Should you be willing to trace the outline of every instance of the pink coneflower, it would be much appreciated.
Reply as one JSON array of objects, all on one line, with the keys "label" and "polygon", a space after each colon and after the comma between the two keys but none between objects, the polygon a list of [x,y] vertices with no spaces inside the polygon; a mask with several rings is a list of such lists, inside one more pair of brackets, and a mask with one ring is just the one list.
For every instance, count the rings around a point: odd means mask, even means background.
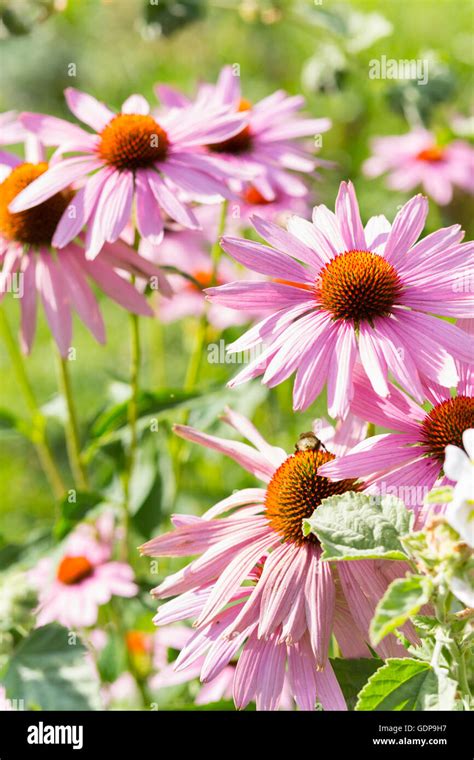
[{"label": "pink coneflower", "polygon": [[[238,658],[234,687],[234,699],[239,709],[255,698],[259,709],[277,709],[281,695],[287,666],[292,695],[301,709],[313,709],[318,698],[325,709],[346,709],[343,697],[328,660],[329,639],[334,631],[344,657],[368,657],[368,650],[364,640],[376,603],[387,584],[400,570],[387,562],[382,570],[376,562],[338,563],[338,573],[320,559],[320,546],[315,536],[303,537],[302,520],[311,515],[323,498],[355,489],[354,480],[333,482],[318,475],[318,466],[335,458],[328,450],[318,446],[314,434],[305,434],[298,444],[296,452],[288,456],[283,449],[268,444],[248,420],[228,409],[224,419],[251,442],[253,446],[208,435],[185,426],[176,426],[176,432],[182,437],[228,455],[266,484],[264,488],[250,488],[236,492],[213,507],[201,517],[177,515],[173,519],[175,530],[148,542],[141,550],[148,556],[200,556],[181,570],[164,580],[152,593],[159,598],[180,595],[161,607],[155,620],[156,624],[167,624],[188,618],[194,619],[195,634],[178,659],[177,665],[185,667],[206,652],[206,660],[201,672],[201,680],[213,679],[242,650]],[[405,651],[393,639],[384,641],[380,653],[384,656]]]},{"label": "pink coneflower", "polygon": [[21,312],[20,338],[23,351],[27,353],[31,350],[36,328],[37,294],[41,297],[47,321],[62,355],[66,356],[72,340],[72,310],[76,312],[82,321],[101,344],[106,340],[104,322],[95,296],[88,282],[94,282],[115,302],[133,313],[152,317],[153,313],[145,298],[124,276],[127,272],[145,278],[149,282],[152,277],[165,294],[170,295],[171,291],[164,275],[121,241],[105,245],[99,260],[89,261],[82,247],[73,241],[58,251],[52,244],[52,237],[57,224],[73,195],[73,190],[65,188],[35,207],[19,213],[11,213],[8,209],[9,204],[21,191],[47,172],[47,163],[23,162],[16,157],[3,153],[1,157],[3,180],[0,185],[0,300],[10,291],[20,300]]},{"label": "pink coneflower", "polygon": [[[221,157],[237,169],[244,167],[255,175],[252,181],[253,186],[266,201],[274,201],[280,193],[303,198],[307,193],[307,187],[291,171],[308,173],[314,171],[315,167],[326,163],[317,159],[299,142],[299,138],[319,135],[331,128],[331,122],[328,118],[304,119],[296,114],[305,104],[303,96],[289,96],[281,89],[254,104],[242,97],[239,76],[232,66],[225,66],[221,71],[216,84],[202,84],[193,103],[195,107],[206,111],[217,108],[226,109],[243,114],[247,117],[245,125],[231,137],[208,146],[208,150]],[[191,101],[180,93],[168,87],[157,86],[157,92],[161,101],[177,113],[184,107],[189,107]],[[230,185],[235,190],[245,190],[244,185],[231,180]]]},{"label": "pink coneflower", "polygon": [[451,202],[454,187],[459,187],[470,194],[474,193],[474,149],[465,141],[457,140],[445,145],[439,145],[434,135],[423,129],[417,129],[405,135],[375,138],[372,143],[373,155],[363,164],[363,172],[371,178],[388,172],[387,185],[394,190],[409,191],[421,186],[438,204],[445,205]]},{"label": "pink coneflower", "polygon": [[397,495],[414,508],[420,507],[426,494],[441,477],[440,483],[453,483],[442,474],[446,446],[463,447],[463,432],[474,426],[474,378],[472,370],[465,366],[460,368],[461,377],[454,396],[446,387],[425,385],[425,399],[429,404],[418,405],[404,392],[390,384],[388,398],[379,398],[367,384],[361,371],[356,372],[351,412],[379,426],[398,431],[374,436],[359,443],[349,451],[321,467],[320,473],[332,478],[362,477],[374,491],[399,489]]},{"label": "pink coneflower", "polygon": [[[163,233],[163,213],[188,228],[197,228],[198,224],[193,212],[179,197],[179,190],[200,201],[227,193],[223,178],[226,168],[210,157],[196,152],[196,147],[230,138],[243,127],[244,117],[221,110],[207,111],[192,107],[164,114],[156,121],[146,100],[141,95],[133,95],[126,100],[117,114],[91,96],[69,87],[64,93],[72,114],[96,131],[93,135],[63,120],[39,114],[27,113],[21,116],[23,125],[47,144],[58,144],[59,148],[48,171],[17,198],[9,210],[16,212],[23,211],[43,202],[77,181],[82,181],[82,186],[75,198],[68,200],[53,239],[54,246],[62,247],[72,240],[88,221],[86,238],[87,258],[95,258],[105,242],[115,242],[131,218],[133,200],[136,199],[136,224],[141,236],[158,243]],[[77,154],[67,159],[64,154]]]},{"label": "pink coneflower", "polygon": [[456,327],[431,315],[469,317],[473,311],[469,288],[463,287],[472,265],[472,245],[460,243],[464,234],[458,225],[440,230],[415,243],[423,228],[428,210],[427,199],[417,195],[401,208],[391,226],[384,216],[373,217],[363,228],[353,185],[341,183],[334,214],[322,204],[314,208],[313,223],[297,217],[290,218],[287,231],[255,216],[253,220],[256,230],[272,247],[237,238],[224,238],[222,245],[232,257],[250,269],[272,277],[273,283],[236,282],[207,290],[211,302],[235,309],[271,309],[274,313],[255,325],[228,349],[233,352],[262,348],[261,354],[231,381],[232,386],[263,374],[263,382],[272,387],[285,380],[296,370],[293,398],[295,409],[306,409],[319,394],[327,382],[329,414],[334,417],[346,416],[353,394],[353,368],[358,357],[376,394],[388,396],[387,376],[389,369],[396,380],[422,402],[424,395],[420,374],[444,386],[456,385],[458,378],[454,358],[469,361],[472,356],[472,339]]},{"label": "pink coneflower", "polygon": [[124,562],[118,562],[111,559],[112,548],[101,533],[97,535],[91,526],[80,526],[67,540],[58,563],[51,558],[43,558],[30,573],[31,582],[38,588],[39,600],[37,611],[37,627],[55,621],[69,628],[80,628],[94,625],[97,621],[99,606],[108,603],[112,596],[133,597],[139,590],[133,581],[134,575],[132,568]]}]

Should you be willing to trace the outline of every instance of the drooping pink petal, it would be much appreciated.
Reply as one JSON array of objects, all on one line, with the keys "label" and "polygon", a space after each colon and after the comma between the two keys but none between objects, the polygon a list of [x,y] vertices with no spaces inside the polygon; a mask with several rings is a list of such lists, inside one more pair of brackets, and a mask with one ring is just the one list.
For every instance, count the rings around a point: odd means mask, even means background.
[{"label": "drooping pink petal", "polygon": [[315,675],[317,696],[318,700],[325,711],[347,711],[347,706],[343,694],[330,663],[328,662],[322,671],[316,671]]},{"label": "drooping pink petal", "polygon": [[21,327],[20,334],[22,350],[27,354],[30,352],[34,337],[36,328],[36,316],[37,312],[36,297],[36,261],[34,256],[27,257],[27,262],[23,270],[23,295],[21,301]]},{"label": "drooping pink petal", "polygon": [[306,635],[302,640],[297,642],[294,646],[289,647],[288,652],[288,675],[293,696],[300,710],[307,711],[314,711],[317,697],[314,656],[308,639]]},{"label": "drooping pink petal", "polygon": [[75,308],[81,319],[98,341],[100,343],[105,343],[105,327],[102,316],[95,297],[89,286],[79,263],[78,257],[74,255],[72,248],[62,251],[60,261],[63,278],[69,295],[69,299]]},{"label": "drooping pink petal", "polygon": [[52,243],[54,247],[62,248],[79,234],[89,218],[94,207],[101,193],[105,183],[111,175],[113,170],[107,167],[98,171],[88,179],[85,185],[78,191],[65,210],[60,220],[53,236]]},{"label": "drooping pink petal", "polygon": [[306,554],[298,545],[287,543],[276,548],[265,562],[262,575],[257,585],[262,585],[261,612],[259,621],[258,632],[259,638],[264,638],[275,632],[279,626],[291,611],[291,607],[296,601],[296,597],[303,593],[304,574],[307,567]]},{"label": "drooping pink petal", "polygon": [[135,178],[136,192],[136,202],[137,224],[138,229],[142,237],[146,238],[154,245],[159,245],[163,239],[164,229],[164,223],[159,207],[148,183],[146,173],[138,171]]},{"label": "drooping pink petal", "polygon": [[85,265],[90,275],[107,295],[126,309],[131,312],[145,316],[152,316],[153,313],[144,296],[136,290],[132,284],[121,277],[108,266],[105,265],[101,262],[99,258],[93,261],[87,261]]},{"label": "drooping pink petal", "polygon": [[320,548],[309,546],[308,550],[309,556],[309,561],[306,568],[305,591],[306,605],[306,615],[311,646],[315,657],[316,666],[321,669],[327,663],[329,643],[332,631],[335,603],[335,588],[329,563],[320,560]]},{"label": "drooping pink petal", "polygon": [[157,172],[149,171],[147,173],[148,183],[157,201],[168,215],[173,219],[188,229],[199,229],[199,223],[192,211],[188,209],[166,185]]},{"label": "drooping pink petal", "polygon": [[42,253],[38,258],[36,266],[36,284],[41,295],[47,320],[63,358],[66,358],[71,343],[72,329],[72,324],[70,306],[66,296],[66,291],[60,271],[48,254]]},{"label": "drooping pink petal", "polygon": [[353,396],[352,379],[352,372],[357,354],[357,345],[352,324],[343,324],[339,326],[336,342],[335,351],[338,361],[331,362],[329,366],[328,381],[328,409],[331,416],[336,417],[345,417],[349,410],[350,402]]},{"label": "drooping pink petal", "polygon": [[278,709],[282,694],[285,675],[286,658],[287,652],[286,645],[282,644],[278,644],[277,636],[273,635],[262,642],[259,648],[259,664],[258,673],[256,681],[256,702],[257,710],[269,711]]}]

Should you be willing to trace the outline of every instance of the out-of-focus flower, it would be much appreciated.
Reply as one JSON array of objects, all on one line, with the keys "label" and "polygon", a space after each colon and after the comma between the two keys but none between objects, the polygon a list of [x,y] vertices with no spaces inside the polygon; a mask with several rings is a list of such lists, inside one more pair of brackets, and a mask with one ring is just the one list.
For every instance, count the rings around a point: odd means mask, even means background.
[{"label": "out-of-focus flower", "polygon": [[223,178],[229,174],[231,168],[196,150],[199,146],[213,144],[229,139],[243,128],[245,117],[221,107],[206,110],[197,105],[161,114],[158,121],[151,115],[149,103],[140,95],[132,95],[123,104],[118,115],[91,96],[69,87],[65,92],[67,104],[75,116],[94,130],[92,134],[64,120],[42,114],[26,113],[21,116],[22,124],[46,144],[59,146],[48,170],[17,197],[10,205],[11,212],[22,212],[46,201],[80,180],[82,185],[76,196],[70,199],[58,217],[52,244],[61,249],[74,239],[87,223],[86,246],[88,259],[94,259],[104,244],[116,241],[130,220],[134,198],[136,203],[136,223],[140,235],[157,244],[163,236],[163,212],[185,227],[194,229],[199,226],[192,209],[180,199],[180,191],[199,201],[213,200],[228,193]]},{"label": "out-of-focus flower", "polygon": [[[321,550],[316,537],[303,537],[302,520],[311,515],[323,498],[355,489],[354,481],[334,482],[318,475],[319,466],[335,457],[313,437],[313,445],[298,445],[295,453],[288,456],[284,450],[267,443],[248,419],[228,409],[224,420],[250,441],[253,446],[208,435],[185,426],[176,426],[176,432],[182,437],[227,455],[266,484],[264,488],[251,488],[236,492],[207,511],[202,517],[179,515],[173,517],[174,531],[153,539],[141,548],[147,556],[200,556],[178,572],[165,579],[152,593],[159,598],[179,595],[159,608],[155,621],[159,626],[190,618],[194,620],[194,636],[181,652],[176,666],[188,666],[206,653],[206,658],[201,670],[201,681],[210,682],[238,655],[234,685],[234,701],[240,709],[256,698],[257,709],[277,709],[283,692],[287,664],[291,693],[300,709],[313,710],[318,699],[327,710],[346,710],[345,702],[328,660],[329,639],[334,631],[344,657],[363,657],[366,653],[367,630],[377,602],[388,584],[401,570],[392,563],[368,561],[338,564],[338,578],[334,577],[329,563],[321,561]],[[387,637],[379,651],[384,656],[403,655],[404,651],[393,638]],[[346,420],[343,436],[353,439]],[[358,419],[355,427],[362,432]]]},{"label": "out-of-focus flower", "polygon": [[171,291],[164,275],[120,240],[112,244],[105,243],[99,260],[89,261],[82,246],[76,242],[70,242],[60,251],[52,245],[53,233],[61,216],[68,211],[73,192],[70,188],[63,189],[37,206],[18,213],[9,212],[9,204],[25,188],[29,187],[38,177],[45,176],[49,166],[38,156],[39,146],[35,141],[27,151],[27,161],[23,162],[15,156],[2,152],[0,158],[1,185],[0,190],[0,301],[8,291],[20,301],[21,313],[20,338],[22,349],[27,353],[31,350],[36,329],[37,297],[42,301],[47,321],[62,355],[66,356],[72,340],[72,311],[76,312],[85,325],[100,343],[106,342],[105,326],[97,300],[89,283],[93,282],[116,303],[134,313],[151,317],[153,313],[145,298],[125,277],[131,274],[156,282],[156,288],[169,295]]},{"label": "out-of-focus flower", "polygon": [[105,540],[101,532],[103,525],[99,523],[98,532],[91,525],[81,525],[66,540],[59,562],[49,557],[42,559],[30,573],[30,581],[38,589],[39,603],[37,610],[37,627],[55,621],[69,628],[80,628],[94,625],[97,621],[99,606],[108,603],[112,596],[134,597],[138,590],[133,580],[134,576],[133,570],[128,564],[112,560],[112,545],[110,540]]},{"label": "out-of-focus flower", "polygon": [[129,708],[131,703],[135,703],[138,699],[139,695],[135,679],[129,671],[125,671],[120,674],[116,680],[111,683],[104,683],[101,687],[101,697],[104,705],[108,710],[116,704],[124,704]]},{"label": "out-of-focus flower", "polygon": [[457,140],[445,145],[438,145],[433,134],[423,129],[416,129],[408,134],[399,136],[381,137],[374,139],[372,144],[373,154],[363,165],[365,176],[376,177],[388,171],[387,184],[393,190],[409,191],[420,186],[440,205],[445,205],[451,202],[454,187],[459,187],[466,192],[474,194],[474,149],[465,141]]},{"label": "out-of-focus flower", "polygon": [[[275,201],[280,194],[304,198],[308,192],[304,183],[291,172],[313,172],[316,167],[327,163],[315,158],[298,139],[311,136],[313,140],[332,127],[329,118],[304,119],[296,114],[305,103],[303,96],[289,96],[281,89],[254,104],[242,97],[239,73],[230,65],[222,69],[215,85],[201,84],[194,102],[168,86],[157,86],[157,92],[160,100],[171,109],[171,113],[180,112],[191,105],[205,112],[211,112],[216,109],[230,109],[232,113],[246,115],[245,125],[230,138],[209,144],[208,150],[221,158],[224,163],[238,170],[245,169],[253,176],[251,180],[253,188],[267,201]],[[245,192],[245,183],[231,181],[230,186],[238,192]]]},{"label": "out-of-focus flower", "polygon": [[460,244],[464,234],[458,225],[438,230],[416,243],[423,228],[428,210],[427,199],[417,195],[403,206],[391,226],[384,216],[373,217],[363,228],[353,185],[342,182],[337,199],[335,215],[324,204],[314,208],[313,223],[298,217],[290,218],[287,231],[256,216],[252,218],[256,230],[272,247],[248,240],[224,237],[222,246],[235,260],[252,270],[271,277],[273,281],[259,283],[244,281],[229,283],[206,291],[212,303],[240,310],[271,310],[272,314],[259,322],[228,348],[232,353],[259,347],[264,350],[229,383],[231,387],[263,374],[263,383],[274,387],[296,372],[293,396],[294,408],[304,410],[313,402],[327,382],[329,414],[334,417],[345,417],[354,394],[353,385],[354,366],[358,359],[375,392],[384,398],[389,395],[388,372],[420,402],[425,399],[421,376],[425,375],[433,382],[449,388],[459,380],[454,360],[471,361],[473,352],[472,338],[457,327],[431,315],[472,317],[472,294],[462,285],[472,269],[472,244]]},{"label": "out-of-focus flower", "polygon": [[[445,514],[446,519],[468,545],[474,548],[474,430],[472,426],[462,433],[462,446],[449,444],[445,450],[444,472],[448,478],[456,483],[453,492],[453,497],[447,507]],[[474,412],[472,425],[474,425]]]},{"label": "out-of-focus flower", "polygon": [[[168,323],[190,316],[200,317],[207,308],[207,317],[210,324],[220,330],[233,325],[238,325],[250,322],[254,314],[243,309],[239,312],[217,305],[207,304],[203,290],[213,284],[214,266],[210,251],[216,238],[219,210],[212,206],[207,206],[196,210],[196,216],[202,224],[202,230],[195,231],[167,229],[162,242],[157,247],[145,239],[140,244],[140,254],[158,267],[174,267],[189,277],[178,274],[167,274],[167,280],[174,293],[168,297],[160,298],[156,310],[161,322]],[[244,270],[226,257],[221,257],[217,268],[215,280],[219,284],[236,280],[244,277]],[[265,278],[256,274],[254,279],[258,281]]]},{"label": "out-of-focus flower", "polygon": [[268,220],[284,225],[292,214],[305,215],[309,209],[307,196],[295,196],[287,193],[281,188],[274,189],[274,200],[267,200],[252,182],[242,183],[239,189],[239,200],[231,203],[229,208],[228,227],[227,231],[238,231],[251,224],[251,216],[255,213]]}]

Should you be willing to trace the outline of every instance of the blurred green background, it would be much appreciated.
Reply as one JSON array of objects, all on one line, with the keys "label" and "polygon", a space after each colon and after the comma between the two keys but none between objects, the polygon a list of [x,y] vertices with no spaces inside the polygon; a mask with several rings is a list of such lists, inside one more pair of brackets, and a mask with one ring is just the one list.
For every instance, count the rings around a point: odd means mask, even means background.
[{"label": "blurred green background", "polygon": [[[412,85],[368,78],[369,61],[384,55],[398,59],[429,57],[430,81],[423,92],[415,89],[416,108],[442,140],[452,137],[452,119],[457,115],[467,116],[472,105],[473,4],[465,0],[355,0],[351,3],[274,1],[161,2],[156,5],[140,0],[76,0],[49,2],[0,0],[0,111],[13,109],[46,112],[69,118],[61,93],[68,85],[83,89],[116,108],[131,92],[140,92],[154,102],[153,85],[161,81],[193,94],[197,79],[214,81],[222,64],[239,63],[246,98],[254,101],[283,86],[289,93],[305,93],[309,115],[332,117],[333,127],[324,137],[321,156],[338,164],[334,170],[322,170],[323,180],[314,183],[317,198],[332,208],[340,179],[354,179],[363,217],[384,212],[391,220],[407,196],[386,190],[383,179],[368,182],[359,175],[362,162],[368,156],[370,136],[407,132],[407,104],[414,99]],[[253,484],[237,466],[209,453],[188,449],[176,488],[169,460],[171,414],[137,473],[137,541],[167,524],[165,517],[171,509],[202,510],[235,488]],[[19,436],[7,433],[0,438],[0,531],[5,541],[23,542],[38,530],[51,530],[55,518],[53,501],[31,445]],[[74,337],[77,359],[71,368],[83,435],[94,416],[105,406],[111,383],[127,380],[129,355],[127,316],[102,298],[108,333],[107,348],[99,347],[76,319]],[[191,412],[190,421],[199,426],[211,425],[227,402],[251,415],[271,441],[291,451],[298,433],[308,428],[311,419],[324,409],[323,399],[306,415],[291,414],[291,381],[268,393],[257,383],[235,392],[217,390]],[[152,390],[181,387],[196,324],[162,326],[143,319],[143,386]],[[63,432],[58,420],[56,371],[49,333],[41,316],[37,338],[26,367],[41,403],[50,404],[50,439],[63,469],[67,473]],[[23,416],[24,406],[4,349],[0,344],[1,407]],[[472,205],[461,199],[441,212],[432,202],[427,230],[455,221],[470,225]],[[200,387],[218,389],[234,372],[234,367],[210,365],[204,360]],[[113,468],[113,452],[97,460],[97,484],[106,482]],[[18,304],[11,298],[4,303],[12,328],[18,329]],[[241,327],[224,336],[229,340],[242,332]],[[74,63],[77,76],[68,76]]]}]

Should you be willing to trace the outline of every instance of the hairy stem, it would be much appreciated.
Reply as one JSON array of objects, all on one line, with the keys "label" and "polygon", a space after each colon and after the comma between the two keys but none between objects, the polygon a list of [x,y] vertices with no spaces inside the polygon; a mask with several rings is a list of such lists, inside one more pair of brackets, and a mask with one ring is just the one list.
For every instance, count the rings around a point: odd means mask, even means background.
[{"label": "hairy stem", "polygon": [[78,421],[69,369],[69,361],[58,354],[58,366],[59,382],[62,394],[65,400],[68,414],[66,425],[66,442],[69,460],[76,485],[83,490],[88,490],[89,486],[88,476],[81,452]]}]

